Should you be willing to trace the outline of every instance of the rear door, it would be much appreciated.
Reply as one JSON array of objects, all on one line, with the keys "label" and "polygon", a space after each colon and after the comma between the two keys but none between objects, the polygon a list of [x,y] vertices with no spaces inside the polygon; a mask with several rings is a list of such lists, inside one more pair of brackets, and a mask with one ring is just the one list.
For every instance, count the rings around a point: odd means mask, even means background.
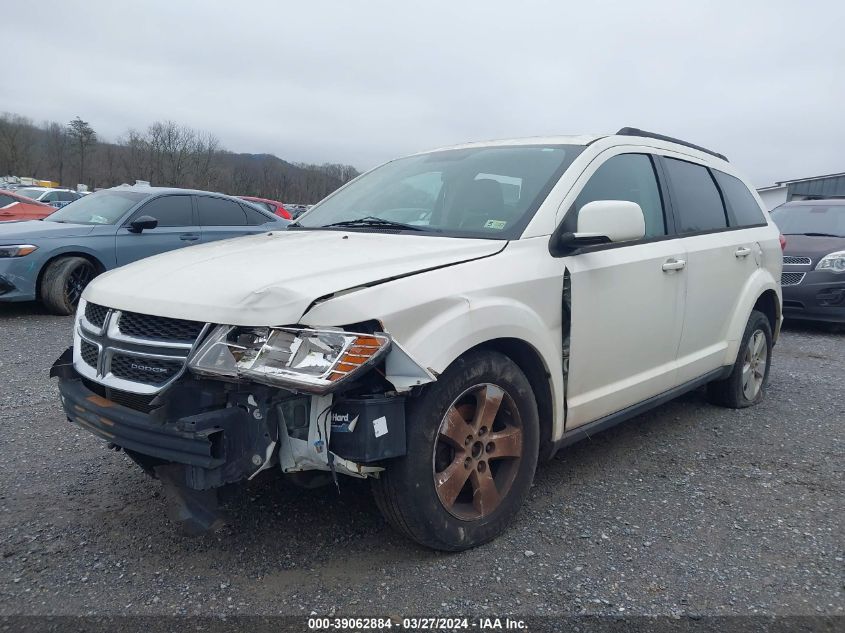
[{"label": "rear door", "polygon": [[754,239],[754,231],[731,227],[728,211],[723,196],[712,171],[702,164],[663,156],[661,161],[668,180],[675,223],[687,249],[687,295],[685,319],[678,354],[679,376],[681,383],[693,380],[723,365],[729,341],[729,324],[746,284],[760,263],[760,247]]},{"label": "rear door", "polygon": [[245,204],[241,204],[227,198],[208,196],[196,196],[197,208],[203,235],[203,242],[207,242],[260,232],[267,230],[260,225],[272,221],[257,210]]},{"label": "rear door", "polygon": [[[202,236],[201,228],[197,225],[191,195],[162,195],[152,199],[134,212],[127,222],[116,231],[116,261],[119,266],[156,254],[200,243]],[[138,233],[131,232],[130,223],[141,216],[149,216],[158,220],[158,227]]]},{"label": "rear door", "polygon": [[686,256],[681,240],[674,239],[664,206],[665,193],[659,184],[653,156],[643,153],[617,154],[607,159],[590,175],[590,169],[584,174],[588,178],[564,222],[568,231],[576,229],[578,212],[585,203],[597,200],[625,200],[638,203],[644,212],[646,227],[645,239],[591,248],[585,252],[563,258],[570,276],[571,299],[569,367],[567,381],[567,430],[617,412],[670,389],[677,384],[676,357],[683,321],[686,284],[685,264]]}]

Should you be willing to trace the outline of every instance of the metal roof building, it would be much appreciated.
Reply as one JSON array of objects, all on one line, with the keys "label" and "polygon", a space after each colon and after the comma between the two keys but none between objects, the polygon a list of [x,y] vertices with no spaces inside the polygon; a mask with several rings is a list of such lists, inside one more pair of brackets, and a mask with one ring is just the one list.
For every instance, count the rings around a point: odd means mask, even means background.
[{"label": "metal roof building", "polygon": [[774,186],[765,187],[757,190],[769,210],[785,202],[796,200],[831,198],[845,198],[845,172],[833,174],[776,182]]}]

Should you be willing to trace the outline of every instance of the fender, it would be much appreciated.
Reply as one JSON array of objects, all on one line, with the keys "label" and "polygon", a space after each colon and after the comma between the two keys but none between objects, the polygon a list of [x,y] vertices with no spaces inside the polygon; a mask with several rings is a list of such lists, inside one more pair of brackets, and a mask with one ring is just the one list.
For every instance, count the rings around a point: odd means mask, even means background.
[{"label": "fender", "polygon": [[756,270],[747,280],[740,296],[741,300],[736,305],[730,320],[726,335],[728,344],[725,353],[723,365],[728,366],[735,364],[739,350],[739,346],[751,312],[756,302],[766,291],[771,290],[775,292],[778,298],[777,304],[776,327],[772,334],[776,337],[782,320],[782,295],[780,286],[767,269],[761,267]]}]

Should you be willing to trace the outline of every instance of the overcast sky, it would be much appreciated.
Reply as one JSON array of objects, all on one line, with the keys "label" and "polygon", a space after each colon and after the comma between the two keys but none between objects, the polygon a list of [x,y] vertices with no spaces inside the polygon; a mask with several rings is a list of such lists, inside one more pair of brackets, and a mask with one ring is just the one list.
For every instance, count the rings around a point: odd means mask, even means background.
[{"label": "overcast sky", "polygon": [[339,1],[260,2],[64,0],[10,1],[2,9],[5,74],[0,86],[0,110],[63,123],[77,115],[89,121],[103,138],[113,140],[128,130],[166,119],[216,134],[229,150],[273,153],[289,161],[342,162],[364,169],[396,155],[470,140],[556,134],[612,132],[623,126],[635,126],[682,138],[724,153],[760,187],[778,180],[845,171],[845,2],[813,0],[800,2],[731,0],[657,2],[423,1],[355,2]]}]

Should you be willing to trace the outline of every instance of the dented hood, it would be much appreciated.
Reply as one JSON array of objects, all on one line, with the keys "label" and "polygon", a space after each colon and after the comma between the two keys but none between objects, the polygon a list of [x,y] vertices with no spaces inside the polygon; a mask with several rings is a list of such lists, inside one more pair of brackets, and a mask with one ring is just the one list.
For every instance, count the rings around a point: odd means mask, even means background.
[{"label": "dented hood", "polygon": [[161,316],[235,325],[283,325],[297,323],[315,300],[343,291],[383,282],[399,277],[495,254],[506,246],[504,241],[377,233],[297,230],[268,233],[196,246],[151,257],[101,275],[88,286],[83,296],[86,300],[112,308]]}]

